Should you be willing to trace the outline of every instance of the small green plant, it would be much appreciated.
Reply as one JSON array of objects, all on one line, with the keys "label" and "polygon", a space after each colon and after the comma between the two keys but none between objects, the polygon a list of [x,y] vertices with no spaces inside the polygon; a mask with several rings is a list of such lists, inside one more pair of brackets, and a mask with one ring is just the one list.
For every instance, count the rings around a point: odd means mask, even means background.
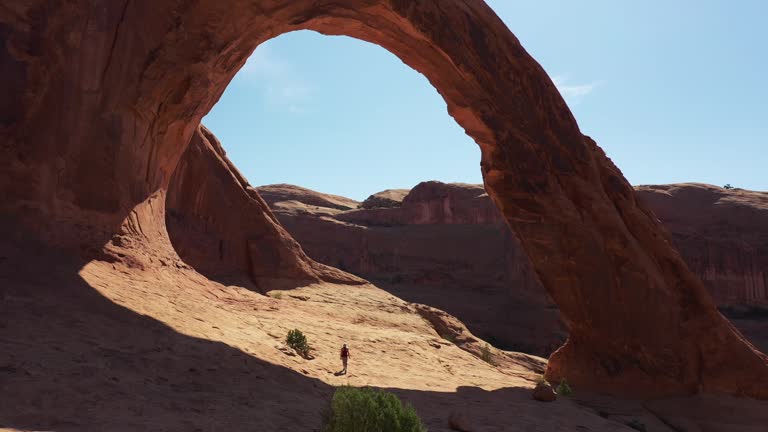
[{"label": "small green plant", "polygon": [[734,187],[730,184],[726,184],[722,187],[727,190],[730,189],[734,189]]},{"label": "small green plant", "polygon": [[277,292],[271,292],[270,291],[269,296],[275,299],[282,299],[283,295],[281,291],[280,293],[279,291]]},{"label": "small green plant", "polygon": [[490,346],[487,342],[481,349],[481,354],[480,356],[482,360],[490,364],[493,364],[492,359],[492,354]]},{"label": "small green plant", "polygon": [[565,378],[562,378],[556,390],[559,395],[564,396],[570,396],[574,393],[572,389],[568,384]]},{"label": "small green plant", "polygon": [[441,336],[443,339],[448,341],[454,344],[456,344],[458,340],[456,335],[455,334],[447,333],[445,334],[441,334]]},{"label": "small green plant", "polygon": [[288,346],[292,348],[303,357],[307,357],[309,355],[310,347],[308,343],[305,335],[298,329],[294,329],[289,331],[287,335],[286,342]]},{"label": "small green plant", "polygon": [[343,386],[336,389],[329,407],[322,415],[322,432],[348,432],[371,431],[402,432],[427,432],[426,428],[414,409],[410,404],[404,403],[393,393],[368,387],[359,388],[347,386]]},{"label": "small green plant", "polygon": [[633,420],[625,424],[629,427],[636,430],[643,432],[647,432],[647,429],[645,425],[638,420],[637,419],[633,419]]}]

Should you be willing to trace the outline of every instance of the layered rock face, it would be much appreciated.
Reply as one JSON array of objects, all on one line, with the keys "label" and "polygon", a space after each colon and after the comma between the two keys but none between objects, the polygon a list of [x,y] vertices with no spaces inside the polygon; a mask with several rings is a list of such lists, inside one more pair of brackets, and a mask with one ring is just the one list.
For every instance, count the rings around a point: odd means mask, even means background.
[{"label": "layered rock face", "polygon": [[670,233],[675,244],[691,270],[701,278],[718,304],[722,306],[759,305],[768,306],[768,193],[733,189],[727,190],[715,186],[700,184],[677,184],[656,186],[641,186],[636,188],[638,194],[656,214]]},{"label": "layered rock face", "polygon": [[252,282],[261,288],[268,286],[273,289],[279,286],[322,280],[337,282],[357,283],[361,281],[352,276],[308,259],[296,241],[287,234],[274,217],[265,203],[251,187],[229,160],[219,142],[205,127],[199,126],[172,177],[167,196],[166,222],[170,239],[176,251],[185,262],[210,278],[247,285]]},{"label": "layered rock face", "polygon": [[181,2],[174,0],[97,2],[27,0],[0,8],[0,74],[0,191],[3,195],[0,211],[9,224],[31,231],[46,244],[98,253],[113,248],[121,249],[112,259],[137,259],[149,266],[177,258],[165,228],[165,201],[171,178],[200,122],[259,43],[289,31],[308,29],[331,35],[346,35],[378,44],[424,75],[444,98],[449,112],[482,149],[481,168],[487,192],[518,237],[542,283],[557,304],[571,332],[568,341],[550,359],[546,376],[554,380],[564,377],[581,388],[636,395],[663,395],[704,390],[768,397],[768,359],[747,343],[717,311],[703,284],[690,272],[653,214],[639,201],[621,173],[590,138],[584,136],[555,85],[491,9],[481,0],[339,0],[331,2],[308,0],[253,1],[247,0]]},{"label": "layered rock face", "polygon": [[[269,186],[257,188],[283,224],[313,258],[375,281],[403,298],[434,305],[459,317],[476,333],[502,347],[548,356],[567,332],[559,321],[558,315],[517,239],[505,223],[481,185],[451,184],[424,182],[375,208],[376,199],[390,191],[374,194],[362,204],[349,200],[344,207],[330,209],[324,194],[293,186]],[[761,348],[766,347],[763,326],[749,318],[755,311],[750,308],[766,305],[765,271],[768,267],[768,193],[726,189],[700,183],[636,187],[637,193],[663,222],[688,265],[705,283],[719,306],[724,308],[738,328]]]},{"label": "layered rock face", "polygon": [[[460,318],[473,332],[501,348],[546,356],[562,344],[567,334],[556,307],[539,282],[524,251],[481,185],[452,184],[425,182],[395,199],[390,196],[383,208],[354,209],[365,204],[350,202],[347,209],[327,207],[339,198],[293,186],[274,185],[255,188],[273,210],[283,226],[297,239],[309,256],[323,263],[343,269],[373,281],[401,298],[443,309]],[[383,194],[379,193],[366,200],[369,204]]]}]

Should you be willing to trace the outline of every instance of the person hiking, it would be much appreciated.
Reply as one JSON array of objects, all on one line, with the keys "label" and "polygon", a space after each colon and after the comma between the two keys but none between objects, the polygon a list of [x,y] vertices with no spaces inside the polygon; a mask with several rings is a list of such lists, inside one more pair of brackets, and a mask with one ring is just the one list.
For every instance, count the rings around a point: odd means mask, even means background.
[{"label": "person hiking", "polygon": [[343,345],[340,352],[340,357],[342,361],[343,367],[341,373],[346,375],[348,363],[348,359],[351,357],[350,354],[347,344],[343,344]]}]

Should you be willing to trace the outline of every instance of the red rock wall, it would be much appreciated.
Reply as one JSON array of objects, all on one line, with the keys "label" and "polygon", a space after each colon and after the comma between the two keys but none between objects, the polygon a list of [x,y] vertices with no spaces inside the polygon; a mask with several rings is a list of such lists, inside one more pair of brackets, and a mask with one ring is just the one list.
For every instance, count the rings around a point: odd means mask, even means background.
[{"label": "red rock wall", "polygon": [[[308,195],[305,189],[284,187],[281,194],[269,193],[267,200],[282,224],[300,243],[309,256],[323,263],[337,267],[374,281],[377,285],[408,301],[430,305],[444,310],[461,319],[473,332],[501,348],[547,356],[563,342],[567,335],[556,308],[541,285],[517,238],[510,231],[481,186],[427,182],[417,185],[398,207],[346,211],[312,206],[321,194]],[[305,207],[297,206],[296,202],[311,204]]]},{"label": "red rock wall", "polygon": [[198,271],[212,278],[243,283],[243,276],[249,277],[258,287],[274,289],[281,286],[324,280],[358,283],[357,278],[317,263],[306,257],[299,245],[279,224],[266,204],[230,162],[219,142],[205,127],[200,126],[175,171],[168,190],[166,221],[171,242],[181,258]]},{"label": "red rock wall", "polygon": [[637,188],[638,194],[652,209],[672,235],[673,241],[690,267],[703,281],[718,304],[723,306],[744,305],[764,306],[768,304],[768,193],[748,191],[738,189],[726,190],[715,186],[699,184],[681,184],[677,185],[643,186]]},{"label": "red rock wall", "polygon": [[0,61],[2,65],[0,127],[0,189],[4,197],[0,210],[7,218],[36,231],[48,242],[97,250],[117,243],[139,256],[176,257],[165,230],[165,194],[175,168],[198,125],[258,43],[288,31],[308,29],[327,34],[352,36],[383,46],[426,77],[445,99],[449,112],[481,148],[485,188],[519,238],[544,286],[548,289],[570,327],[570,340],[551,357],[547,375],[554,380],[564,376],[582,388],[638,395],[658,395],[705,390],[768,397],[768,359],[750,346],[716,310],[702,283],[688,269],[654,215],[636,200],[631,187],[594,142],[582,136],[572,115],[551,80],[491,9],[481,0],[353,0],[201,1],[153,0],[103,2],[26,0],[0,8]]},{"label": "red rock wall", "polygon": [[[519,242],[506,225],[481,186],[423,182],[395,203],[386,203],[388,208],[324,211],[324,206],[306,209],[299,213],[283,202],[321,203],[304,188],[298,193],[285,186],[279,194],[271,194],[268,201],[283,224],[313,258],[375,281],[401,297],[448,311],[462,320],[477,334],[499,346],[541,355],[550,355],[554,342],[567,332],[558,325],[559,319]],[[692,270],[703,280],[719,306],[748,313],[749,307],[766,305],[765,282],[768,261],[763,253],[768,249],[768,194],[741,190],[729,190],[702,184],[638,186],[637,194],[655,213],[672,235],[673,241]],[[761,332],[752,330],[756,323],[736,319],[735,323],[756,345],[763,346]]]}]

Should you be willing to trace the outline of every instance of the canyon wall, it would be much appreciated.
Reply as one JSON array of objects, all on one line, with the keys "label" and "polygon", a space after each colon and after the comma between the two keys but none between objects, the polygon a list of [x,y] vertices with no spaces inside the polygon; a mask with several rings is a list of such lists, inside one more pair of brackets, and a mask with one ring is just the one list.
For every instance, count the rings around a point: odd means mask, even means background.
[{"label": "canyon wall", "polygon": [[445,310],[464,321],[472,332],[502,348],[546,356],[563,343],[567,334],[556,307],[541,285],[517,239],[501,217],[481,186],[424,182],[396,201],[384,203],[390,207],[363,209],[361,203],[349,202],[347,210],[322,206],[324,194],[291,185],[262,186],[255,189],[263,196],[285,228],[301,243],[303,249],[314,259],[373,281],[379,286],[408,301],[426,304]]},{"label": "canyon wall", "polygon": [[255,285],[256,289],[275,288],[300,285],[323,280],[331,282],[354,283],[363,282],[353,276],[316,262],[308,258],[299,245],[278,222],[266,204],[228,159],[219,141],[205,127],[200,126],[194,135],[182,159],[174,172],[167,195],[166,220],[169,237],[177,253],[185,262],[210,278],[246,286]]},{"label": "canyon wall", "polygon": [[709,185],[691,183],[653,186],[640,186],[636,188],[639,197],[644,200],[659,218],[670,233],[675,244],[691,270],[697,274],[705,284],[717,303],[722,306],[768,306],[768,193],[749,191],[741,189],[726,189]]},{"label": "canyon wall", "polygon": [[[362,203],[339,197],[332,197],[335,202],[344,199],[344,206],[333,207],[324,194],[290,185],[263,186],[258,188],[281,222],[314,259],[374,281],[397,295],[415,302],[430,304],[450,312],[463,320],[474,332],[500,347],[547,356],[563,341],[567,332],[553,303],[542,286],[518,240],[506,224],[481,185],[449,184],[431,181],[419,184],[411,190],[386,191],[372,195]],[[662,221],[688,265],[703,280],[719,306],[723,309],[748,312],[767,303],[765,281],[768,264],[768,193],[724,189],[702,183],[636,187],[637,193]],[[762,325],[751,320],[733,319],[737,326],[755,343],[765,348]]]}]

